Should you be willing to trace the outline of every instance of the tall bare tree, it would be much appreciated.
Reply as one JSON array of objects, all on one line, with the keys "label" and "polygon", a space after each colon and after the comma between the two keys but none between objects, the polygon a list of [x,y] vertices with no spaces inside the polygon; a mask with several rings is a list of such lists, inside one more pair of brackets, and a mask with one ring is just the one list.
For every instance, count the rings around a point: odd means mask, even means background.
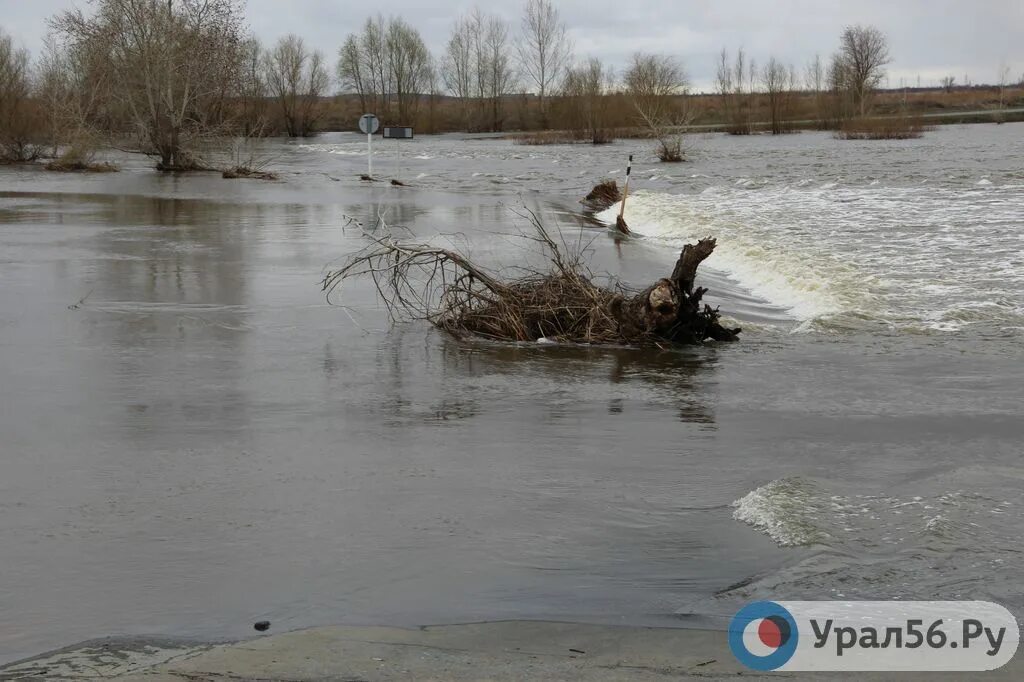
[{"label": "tall bare tree", "polygon": [[675,57],[643,53],[634,53],[623,77],[623,84],[641,121],[658,141],[657,155],[663,161],[683,161],[683,130],[692,123],[693,113],[683,99],[688,81],[685,70]]},{"label": "tall bare tree", "polygon": [[804,88],[812,94],[814,107],[814,115],[818,122],[819,127],[823,126],[826,115],[826,102],[825,98],[826,82],[826,70],[820,54],[815,54],[814,58],[805,66],[804,81]]},{"label": "tall bare tree", "polygon": [[999,90],[999,106],[1001,110],[1005,105],[1005,88],[1009,85],[1010,77],[1010,68],[1005,61],[1001,61],[997,71],[997,83]]},{"label": "tall bare tree", "polygon": [[476,95],[476,71],[474,67],[475,46],[478,41],[475,22],[471,16],[464,16],[457,19],[453,27],[442,58],[440,67],[442,79],[448,91],[458,99],[465,130],[471,130],[473,122],[471,99]]},{"label": "tall bare tree", "polygon": [[265,58],[265,73],[269,90],[278,101],[286,132],[291,137],[314,135],[317,121],[322,114],[321,98],[326,92],[329,83],[329,79],[321,51],[308,51],[303,39],[293,34],[280,39],[273,49],[268,52]]},{"label": "tall bare tree", "polygon": [[841,36],[839,53],[841,66],[845,71],[845,79],[857,111],[860,116],[865,116],[868,112],[871,96],[876,88],[881,84],[885,77],[884,67],[890,60],[888,42],[884,34],[877,27],[869,26],[856,25],[846,27]]},{"label": "tall bare tree", "polygon": [[755,66],[752,61],[748,60],[745,51],[741,48],[737,50],[735,60],[730,60],[727,50],[723,48],[719,55],[716,73],[716,88],[719,93],[725,117],[729,122],[728,133],[739,135],[751,133],[750,108],[750,92],[753,88]]},{"label": "tall bare tree", "polygon": [[496,16],[486,14],[475,6],[469,13],[456,19],[441,62],[441,76],[448,90],[459,99],[466,129],[500,130],[504,124],[505,100],[515,87],[516,72],[513,68],[508,24]]},{"label": "tall bare tree", "polygon": [[785,131],[784,122],[789,113],[789,100],[791,92],[790,70],[780,62],[773,55],[764,66],[760,75],[761,83],[768,100],[772,134],[779,134]]},{"label": "tall bare tree", "polygon": [[104,92],[128,118],[140,143],[141,151],[160,157],[158,168],[170,170],[194,167],[197,140],[223,132],[226,101],[239,77],[242,12],[240,0],[97,0],[94,12],[88,16],[78,9],[61,12],[50,22],[57,35],[79,53],[89,53],[90,67],[102,72],[102,80],[108,84]]},{"label": "tall bare tree", "polygon": [[343,90],[356,93],[359,97],[362,111],[375,114],[390,123],[390,98],[393,90],[391,69],[387,55],[387,24],[382,14],[367,19],[360,33],[348,35],[338,53],[337,74]]},{"label": "tall bare tree", "polygon": [[547,113],[546,98],[555,84],[559,82],[565,69],[571,60],[572,44],[566,33],[565,24],[561,21],[558,10],[550,0],[527,0],[522,20],[522,31],[517,47],[520,67],[529,84],[536,88],[542,125],[547,126]]},{"label": "tall bare tree", "polygon": [[29,54],[27,49],[15,47],[12,38],[0,29],[0,161],[28,161],[37,158],[42,150],[37,141],[39,129],[32,108],[32,86]]},{"label": "tall bare tree", "polygon": [[421,97],[429,90],[432,68],[432,59],[418,31],[400,18],[393,18],[388,22],[386,42],[386,52],[397,102],[399,123],[408,124],[414,123]]},{"label": "tall bare tree", "polygon": [[238,95],[241,100],[241,132],[247,136],[257,136],[265,134],[267,123],[267,99],[268,91],[266,74],[264,72],[264,51],[258,39],[253,34],[243,41],[240,48],[240,80],[238,84]]},{"label": "tall bare tree", "polygon": [[513,90],[515,83],[515,75],[510,52],[509,25],[498,16],[489,16],[486,21],[486,29],[483,35],[482,64],[480,70],[484,75],[483,84],[483,91],[489,103],[490,128],[493,132],[502,130],[504,123],[504,100]]},{"label": "tall bare tree", "polygon": [[614,74],[611,68],[605,65],[596,56],[591,58],[567,70],[564,80],[562,92],[569,106],[568,119],[570,126],[581,139],[588,139],[595,144],[611,142],[608,113],[610,96],[614,88]]},{"label": "tall bare tree", "polygon": [[688,83],[686,71],[676,58],[666,55],[658,55],[639,52],[633,54],[623,78],[623,83],[633,100],[635,106],[648,118],[664,118],[671,108],[673,98],[683,94]]},{"label": "tall bare tree", "polygon": [[375,94],[370,85],[370,76],[364,55],[362,42],[358,34],[349,34],[339,50],[339,56],[336,69],[340,85],[343,91],[356,93],[359,98],[361,112],[368,113],[374,105]]},{"label": "tall bare tree", "polygon": [[416,124],[420,100],[429,92],[433,66],[433,60],[417,29],[400,18],[378,16],[367,20],[361,33],[348,35],[339,51],[337,73],[343,90],[358,94],[362,111],[375,113],[387,123]]},{"label": "tall bare tree", "polygon": [[829,126],[837,129],[843,121],[855,117],[857,104],[854,97],[850,79],[850,72],[841,53],[836,53],[830,59],[826,75],[827,83],[830,91]]}]

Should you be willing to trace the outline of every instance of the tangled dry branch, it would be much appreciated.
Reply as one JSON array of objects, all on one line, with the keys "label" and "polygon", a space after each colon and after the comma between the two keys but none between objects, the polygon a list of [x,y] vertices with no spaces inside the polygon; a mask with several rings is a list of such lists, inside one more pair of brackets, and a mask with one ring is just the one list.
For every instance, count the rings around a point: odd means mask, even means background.
[{"label": "tangled dry branch", "polygon": [[697,267],[713,250],[716,242],[710,238],[685,247],[670,278],[664,278],[641,292],[631,291],[615,282],[606,287],[597,285],[579,250],[573,253],[556,242],[534,213],[528,214],[536,233],[528,236],[539,244],[550,265],[547,271],[520,271],[520,276],[507,280],[487,271],[456,251],[431,245],[402,243],[390,235],[372,239],[371,244],[347,260],[339,269],[327,273],[321,285],[329,297],[349,278],[370,276],[392,319],[422,319],[457,337],[475,336],[504,341],[535,341],[542,337],[565,342],[597,344],[636,344],[699,343],[707,339],[735,340],[740,330],[721,327],[717,310],[700,303],[705,289],[693,287]]}]

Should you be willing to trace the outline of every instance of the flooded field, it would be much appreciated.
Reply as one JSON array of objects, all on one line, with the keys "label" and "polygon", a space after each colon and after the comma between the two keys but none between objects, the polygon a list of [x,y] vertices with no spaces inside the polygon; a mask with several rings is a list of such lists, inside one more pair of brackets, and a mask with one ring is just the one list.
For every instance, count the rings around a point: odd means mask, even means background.
[{"label": "flooded field", "polygon": [[[918,140],[852,143],[813,133],[778,137],[693,136],[688,164],[659,165],[645,140],[600,147],[524,147],[502,140],[441,136],[375,145],[377,171],[411,185],[364,184],[365,139],[336,133],[304,142],[268,141],[262,151],[283,180],[271,183],[155,174],[146,158],[126,157],[118,174],[82,176],[0,166],[0,663],[103,634],[162,634],[214,639],[246,636],[254,620],[269,619],[276,630],[331,623],[408,625],[512,618],[719,627],[749,598],[988,598],[1024,614],[1017,561],[1024,548],[1024,409],[1024,124],[943,127]],[[720,241],[701,278],[712,302],[745,329],[739,343],[669,351],[491,344],[448,339],[420,324],[391,325],[369,282],[345,289],[339,306],[328,305],[318,285],[325,269],[364,245],[381,220],[425,241],[443,233],[487,264],[515,265],[524,259],[515,208],[524,205],[590,249],[595,268],[640,286],[668,273],[682,243],[711,233]],[[619,243],[576,202],[597,179],[623,178],[627,154],[637,154],[627,217],[637,237]]]}]

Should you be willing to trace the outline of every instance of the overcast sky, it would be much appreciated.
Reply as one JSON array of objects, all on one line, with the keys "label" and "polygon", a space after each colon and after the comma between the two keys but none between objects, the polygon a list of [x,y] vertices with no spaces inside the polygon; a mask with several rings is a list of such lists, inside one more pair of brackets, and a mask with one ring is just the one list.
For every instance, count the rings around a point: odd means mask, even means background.
[{"label": "overcast sky", "polygon": [[[555,0],[580,56],[597,56],[621,68],[632,52],[640,50],[674,54],[684,62],[696,90],[712,88],[716,56],[722,47],[743,47],[760,64],[772,55],[800,69],[818,52],[825,58],[834,51],[843,26],[856,23],[872,24],[883,30],[890,40],[892,60],[888,70],[890,87],[908,84],[936,85],[942,76],[954,75],[960,84],[966,74],[972,82],[995,82],[1001,61],[1009,65],[1013,80],[1024,74],[1024,0],[600,0]],[[347,34],[358,29],[370,11],[403,16],[419,30],[431,51],[440,54],[455,16],[472,8],[473,0],[434,2],[427,0],[382,0],[360,3],[349,0],[248,0],[247,15],[251,29],[267,44],[288,33],[296,33],[334,60],[338,46]],[[36,52],[46,33],[46,18],[60,10],[74,6],[88,7],[88,0],[0,0],[0,25],[25,46]],[[491,0],[479,3],[484,10],[500,14],[518,29],[522,5],[521,0]]]}]

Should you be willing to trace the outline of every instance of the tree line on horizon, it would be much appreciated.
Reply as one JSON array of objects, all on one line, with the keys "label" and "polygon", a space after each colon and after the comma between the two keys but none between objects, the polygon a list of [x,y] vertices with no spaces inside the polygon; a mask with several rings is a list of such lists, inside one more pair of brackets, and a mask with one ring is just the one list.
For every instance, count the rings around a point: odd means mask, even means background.
[{"label": "tree line on horizon", "polygon": [[[417,29],[400,17],[373,16],[341,42],[333,68],[321,51],[309,48],[300,36],[288,35],[266,47],[246,29],[242,0],[96,0],[91,12],[71,9],[51,17],[45,49],[35,62],[0,28],[0,160],[21,161],[62,154],[72,166],[114,138],[158,159],[158,169],[186,169],[201,166],[200,151],[208,142],[239,136],[309,136],[347,116],[352,127],[358,114],[372,110],[385,124],[412,125],[427,131],[565,130],[571,140],[607,142],[619,127],[640,127],[658,140],[663,160],[681,160],[680,133],[698,117],[684,66],[674,55],[637,52],[620,75],[596,56],[579,60],[553,0],[526,0],[518,27],[477,7],[456,19],[441,54],[431,54]],[[890,58],[886,37],[871,25],[844,28],[835,54],[826,61],[817,56],[800,72],[772,56],[760,67],[742,50],[720,52],[716,75],[716,113],[736,135],[751,132],[758,116],[769,116],[771,133],[791,131],[798,99],[813,102],[812,115],[826,127],[840,128],[844,121],[867,117]],[[341,93],[332,96],[332,81]]]}]

